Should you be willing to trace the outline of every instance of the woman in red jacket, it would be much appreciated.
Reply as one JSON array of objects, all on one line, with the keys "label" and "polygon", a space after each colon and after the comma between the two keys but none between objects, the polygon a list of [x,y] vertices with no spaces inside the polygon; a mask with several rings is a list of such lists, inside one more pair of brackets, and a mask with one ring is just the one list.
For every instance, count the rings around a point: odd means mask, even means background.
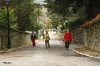
[{"label": "woman in red jacket", "polygon": [[72,41],[72,36],[70,32],[69,31],[68,29],[64,36],[65,46],[66,49],[69,49],[70,42]]}]

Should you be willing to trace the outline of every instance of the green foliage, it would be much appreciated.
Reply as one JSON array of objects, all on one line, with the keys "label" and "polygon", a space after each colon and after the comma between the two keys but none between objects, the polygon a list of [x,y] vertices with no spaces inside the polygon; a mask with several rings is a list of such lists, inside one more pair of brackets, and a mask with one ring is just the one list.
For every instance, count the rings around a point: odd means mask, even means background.
[{"label": "green foliage", "polygon": [[[48,8],[49,14],[58,14],[62,16],[63,16],[62,22],[63,21],[62,23],[64,23],[61,25],[66,24],[64,22],[67,20],[69,20],[69,22],[65,27],[70,26],[70,28],[83,24],[85,21],[86,20],[88,20],[92,18],[97,14],[100,13],[100,8],[97,7],[100,7],[100,3],[99,5],[100,1],[100,0],[46,0],[47,4],[46,7]],[[77,18],[75,20],[71,21],[70,20],[71,20],[69,17],[73,18],[71,19],[75,18]]]},{"label": "green foliage", "polygon": [[48,7],[48,11],[51,11],[49,12],[59,14],[65,16],[68,14],[69,7],[70,5],[71,4],[75,1],[73,0],[49,0],[51,1],[47,0],[46,0],[47,4],[46,6]]},{"label": "green foliage", "polygon": [[[16,18],[14,11],[15,13],[14,9],[9,8],[9,12],[10,16],[9,18],[10,22],[9,20],[10,24],[10,27],[15,28],[17,27],[17,21],[16,23],[17,16]],[[8,22],[7,24],[7,10],[4,6],[4,8],[0,9],[0,24],[2,24],[7,26]]]},{"label": "green foliage", "polygon": [[[68,28],[76,28],[83,24],[84,22],[84,20],[76,19],[78,20],[70,21],[67,23],[66,22],[66,26],[68,26]],[[77,26],[76,27],[76,25],[77,25]]]},{"label": "green foliage", "polygon": [[18,25],[18,29],[22,31],[28,30],[32,30],[34,28],[35,24],[37,25],[37,28],[36,26],[37,30],[39,25],[36,24],[38,23],[34,23],[37,22],[37,19],[40,14],[41,16],[41,13],[39,9],[40,7],[40,5],[36,4],[35,4],[33,0],[18,0],[16,1],[12,1],[13,6],[14,4],[13,3],[17,4],[15,6],[15,7],[17,19]]},{"label": "green foliage", "polygon": [[31,30],[35,30],[36,31],[42,28],[42,24],[38,21],[38,17],[42,15],[42,12],[40,10],[41,8],[39,4],[35,4],[34,7],[33,13],[32,11],[30,15],[30,21],[31,19],[30,23],[31,21]]},{"label": "green foliage", "polygon": [[53,14],[49,16],[51,20],[52,28],[58,29],[56,28],[61,24],[61,20],[62,20],[60,16],[55,14]]},{"label": "green foliage", "polygon": [[0,24],[4,24],[7,25],[7,20],[6,22],[7,18],[7,12],[5,7],[4,9],[0,9]]},{"label": "green foliage", "polygon": [[39,22],[35,22],[34,25],[33,30],[37,31],[42,28],[42,26]]},{"label": "green foliage", "polygon": [[[72,27],[82,24],[83,24],[83,23],[85,20],[93,18],[93,17],[99,13],[100,13],[100,7],[99,9],[100,5],[100,0],[46,0],[44,1],[48,4],[46,5],[45,5],[48,9],[48,14],[52,21],[51,21],[53,28],[55,28],[60,24],[64,25],[62,24],[67,20],[69,20],[70,21],[68,25]],[[12,28],[17,28],[23,31],[28,30],[33,30],[31,29],[37,30],[41,28],[42,28],[40,23],[38,22],[40,21],[37,21],[38,16],[42,15],[41,14],[40,10],[40,6],[39,4],[35,4],[34,1],[35,0],[11,0],[10,9],[9,14],[10,12],[10,24]],[[0,24],[2,24],[7,25],[7,21],[6,8],[2,8],[1,10],[0,8]],[[75,20],[71,21],[70,20],[72,19],[75,18]],[[70,16],[71,18],[71,19],[69,18]],[[4,2],[3,4],[5,5]]]},{"label": "green foliage", "polygon": [[32,2],[31,0],[24,0],[18,3],[20,4],[17,4],[16,11],[16,12],[18,24],[18,29],[22,31],[24,31],[28,29],[29,27],[30,29],[30,17],[29,19],[30,13],[31,13],[33,8],[32,7],[31,1]]},{"label": "green foliage", "polygon": [[[39,4],[35,4],[34,1],[35,0],[11,0],[10,7],[9,5],[10,10],[9,8],[10,20],[9,18],[10,22],[10,27],[18,29],[22,31],[29,30],[33,30],[33,29],[37,30],[41,28],[41,24],[38,22],[37,21],[38,16],[40,16],[41,15],[40,6]],[[6,7],[5,2],[4,0],[3,1],[3,6],[2,7],[4,8],[0,9],[0,24],[7,25],[7,15],[6,12],[7,14],[6,10],[5,5]]]},{"label": "green foliage", "polygon": [[42,28],[42,26],[40,22],[38,20],[39,13],[35,12],[37,13],[33,12],[32,12],[30,16],[30,18],[31,22],[30,27],[31,25],[30,30],[35,30],[36,31]]}]

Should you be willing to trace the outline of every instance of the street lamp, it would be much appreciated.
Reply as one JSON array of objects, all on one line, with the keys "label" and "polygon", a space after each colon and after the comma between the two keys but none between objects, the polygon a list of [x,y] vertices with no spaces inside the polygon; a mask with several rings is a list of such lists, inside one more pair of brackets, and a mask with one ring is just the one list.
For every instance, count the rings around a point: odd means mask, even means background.
[{"label": "street lamp", "polygon": [[8,28],[8,41],[7,48],[10,49],[11,47],[10,34],[10,30],[9,17],[9,10],[10,0],[5,0],[7,7],[7,16]]}]

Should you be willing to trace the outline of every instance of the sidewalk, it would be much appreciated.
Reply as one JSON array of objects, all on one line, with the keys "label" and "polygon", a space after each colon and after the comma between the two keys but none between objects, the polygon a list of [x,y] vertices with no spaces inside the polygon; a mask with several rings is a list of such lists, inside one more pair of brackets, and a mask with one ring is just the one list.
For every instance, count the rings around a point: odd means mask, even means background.
[{"label": "sidewalk", "polygon": [[[85,56],[96,59],[100,59],[100,51],[94,51],[87,48],[83,48],[83,46],[81,45],[73,44],[72,43],[70,48],[76,53],[84,56]],[[60,43],[63,44],[63,42],[60,38]]]},{"label": "sidewalk", "polygon": [[[96,59],[100,59],[100,51],[94,51],[87,48],[83,48],[84,46],[83,45],[71,44],[70,46],[70,50],[71,49],[76,53],[80,55],[86,56],[92,58]],[[58,41],[62,44],[64,44],[63,41]]]},{"label": "sidewalk", "polygon": [[30,44],[25,44],[27,45],[22,45],[22,46],[9,49],[1,50],[0,49],[0,54],[3,53],[9,52],[14,50],[22,48],[29,45]]},{"label": "sidewalk", "polygon": [[97,51],[91,50],[87,48],[76,48],[74,49],[73,50],[73,51],[81,55],[86,56],[91,58],[100,59],[100,51]]}]

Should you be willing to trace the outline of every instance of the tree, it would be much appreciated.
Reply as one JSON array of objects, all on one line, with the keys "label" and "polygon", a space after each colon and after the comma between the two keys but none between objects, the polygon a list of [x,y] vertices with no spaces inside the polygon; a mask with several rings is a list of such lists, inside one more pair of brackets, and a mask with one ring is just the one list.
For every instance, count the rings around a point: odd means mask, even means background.
[{"label": "tree", "polygon": [[[51,1],[47,0],[46,0],[47,4],[46,6],[47,6],[49,13],[53,14],[56,13],[54,14],[58,14],[62,16],[63,16],[62,22],[62,26],[63,24],[66,20],[71,24],[66,23],[69,25],[71,26],[69,27],[81,25],[82,24],[86,21],[91,19],[96,16],[97,13],[100,13],[100,7],[99,9],[100,5],[99,2],[100,4],[100,0],[49,0]],[[71,19],[74,18],[77,17],[77,18],[72,21]]]},{"label": "tree", "polygon": [[53,14],[49,15],[49,16],[51,20],[52,28],[58,29],[56,28],[61,24],[62,18],[61,16],[54,14]]},{"label": "tree", "polygon": [[25,0],[21,1],[17,6],[16,9],[16,13],[18,24],[18,29],[22,31],[24,31],[28,29],[26,28],[30,28],[30,17],[29,19],[30,14],[32,11],[33,7],[31,2],[33,1],[31,0]]},{"label": "tree", "polygon": [[[33,0],[11,0],[10,7],[9,5],[10,13],[10,24],[12,28],[16,28],[22,31],[29,30],[33,30],[33,29],[37,30],[41,28],[41,24],[37,21],[38,16],[41,15],[41,10],[40,12],[41,5],[37,4],[35,4]],[[0,3],[2,2],[2,4],[3,4],[1,9],[0,10],[0,23],[6,25],[7,25],[6,18],[6,10],[5,6],[6,8],[5,0],[1,0],[3,1],[0,0]]]},{"label": "tree", "polygon": [[68,12],[70,3],[74,2],[72,1],[74,0],[49,0],[51,1],[47,0],[46,0],[47,4],[46,6],[48,9],[49,13],[53,14],[54,13],[63,17],[61,23],[63,27],[62,28],[63,30],[64,26],[64,20],[65,22],[67,15],[68,17]]},{"label": "tree", "polygon": [[[18,29],[22,31],[29,30],[33,30],[34,27],[36,30],[38,29],[33,26],[36,26],[34,25],[38,23],[36,23],[37,21],[37,17],[41,14],[39,8],[40,10],[40,5],[39,4],[35,4],[33,0],[15,0],[17,1],[12,1],[12,5],[14,5],[16,11],[15,13],[16,13],[18,25]],[[14,4],[14,3],[15,3],[16,4]]]},{"label": "tree", "polygon": [[[0,9],[0,24],[7,26],[8,25],[7,18],[7,12],[5,6],[4,8]],[[11,9],[10,7],[9,11],[10,17],[9,16],[10,20],[10,25],[12,28],[16,28],[17,26],[17,21],[16,23],[17,16],[16,18],[14,11],[15,13],[14,9]]]}]

